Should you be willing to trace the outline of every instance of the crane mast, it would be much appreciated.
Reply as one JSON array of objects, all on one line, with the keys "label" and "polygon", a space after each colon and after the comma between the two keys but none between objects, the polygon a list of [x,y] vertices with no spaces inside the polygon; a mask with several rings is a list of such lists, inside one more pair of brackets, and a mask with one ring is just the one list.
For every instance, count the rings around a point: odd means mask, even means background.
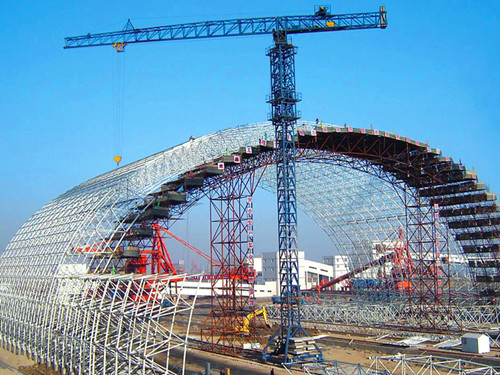
[{"label": "crane mast", "polygon": [[[280,326],[276,333],[272,335],[263,351],[263,359],[267,360],[272,355],[281,356],[284,363],[292,363],[299,360],[322,360],[322,354],[317,345],[315,353],[291,354],[290,344],[294,338],[308,335],[301,326],[300,313],[300,294],[297,235],[297,209],[295,163],[295,140],[296,122],[300,118],[296,105],[300,98],[296,91],[295,68],[296,47],[288,39],[289,34],[382,28],[386,28],[387,24],[385,7],[381,6],[378,12],[331,15],[328,7],[321,6],[313,15],[299,16],[268,17],[201,22],[145,28],[135,28],[129,20],[122,31],[93,34],[65,38],[65,49],[98,46],[119,46],[120,51],[129,44],[146,42],[272,34],[275,43],[267,51],[270,61],[271,83],[271,94],[266,98],[271,107],[270,121],[274,124],[276,144],[278,232],[279,247],[278,252],[278,270],[280,286]],[[267,353],[272,347],[272,353]]]},{"label": "crane mast", "polygon": [[[289,41],[285,30],[277,29],[274,34],[275,45],[270,48],[267,54],[270,58],[271,82],[271,93],[267,101],[271,106],[271,114],[270,119],[274,125],[277,148],[276,153],[277,188],[278,232],[279,249],[278,256],[278,268],[281,303],[280,324],[278,331],[271,338],[263,353],[265,360],[268,356],[267,350],[272,344],[276,353],[285,355],[288,360],[290,338],[307,335],[302,330],[300,322],[300,291],[298,261],[297,224],[296,180],[295,171],[295,134],[296,122],[299,117],[296,107],[299,97],[296,91],[295,70],[295,60],[296,48]],[[318,349],[317,355],[322,355]]]}]

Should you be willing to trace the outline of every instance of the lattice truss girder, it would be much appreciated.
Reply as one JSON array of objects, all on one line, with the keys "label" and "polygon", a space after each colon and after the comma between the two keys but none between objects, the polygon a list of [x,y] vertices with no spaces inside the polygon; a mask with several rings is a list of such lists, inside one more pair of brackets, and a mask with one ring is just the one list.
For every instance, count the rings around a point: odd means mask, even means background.
[{"label": "lattice truss girder", "polygon": [[481,375],[495,375],[498,373],[494,367],[482,364],[463,360],[433,356],[403,355],[399,354],[394,356],[375,357],[370,366],[357,365],[349,363],[336,361],[313,364],[304,364],[302,368],[303,374],[330,375],[367,375],[375,373],[381,373],[389,375],[396,374],[409,374],[430,375],[434,374],[449,375],[464,375],[468,374]]}]

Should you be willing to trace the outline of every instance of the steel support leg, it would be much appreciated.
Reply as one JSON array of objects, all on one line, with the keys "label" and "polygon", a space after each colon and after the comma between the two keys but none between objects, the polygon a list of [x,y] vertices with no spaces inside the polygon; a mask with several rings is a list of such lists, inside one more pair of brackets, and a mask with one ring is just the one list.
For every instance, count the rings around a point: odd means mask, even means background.
[{"label": "steel support leg", "polygon": [[254,299],[253,236],[253,207],[252,196],[256,186],[255,171],[239,176],[228,176],[227,181],[218,188],[210,191],[210,228],[212,265],[211,263],[212,310],[202,328],[202,346],[204,350],[220,352],[226,354],[239,354],[245,342],[259,342],[258,338],[252,336],[255,330],[250,328],[250,336],[245,336],[237,330],[241,327],[247,314],[254,309]]},{"label": "steel support leg", "polygon": [[450,276],[449,265],[445,262],[449,257],[448,241],[446,228],[439,221],[439,210],[437,205],[431,205],[417,197],[415,202],[406,204],[408,249],[416,257],[415,266],[411,278],[411,288],[408,297],[408,306],[414,319],[419,320],[419,325],[431,328],[445,330],[452,326],[456,326],[453,316],[451,306]]}]

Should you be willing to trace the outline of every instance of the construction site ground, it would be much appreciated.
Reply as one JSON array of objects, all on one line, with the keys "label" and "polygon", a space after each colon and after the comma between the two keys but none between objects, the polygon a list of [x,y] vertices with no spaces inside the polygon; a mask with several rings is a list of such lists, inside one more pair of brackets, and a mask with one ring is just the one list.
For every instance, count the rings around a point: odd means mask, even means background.
[{"label": "construction site ground", "polygon": [[[458,358],[485,364],[500,368],[500,350],[494,348],[490,353],[482,355],[463,353],[459,349],[449,350],[443,350],[437,349],[433,346],[436,342],[431,341],[423,343],[416,347],[406,347],[398,346],[396,342],[402,339],[396,331],[393,335],[373,337],[361,334],[315,330],[313,334],[324,334],[329,336],[319,341],[320,346],[323,350],[324,360],[329,361],[335,361],[359,364],[369,366],[373,361],[374,357],[400,354],[417,355],[429,355]],[[210,362],[212,375],[219,375],[221,370],[231,369],[231,375],[269,375],[273,367],[275,375],[288,374],[283,368],[259,362],[260,352],[255,351],[253,358],[247,353],[244,358],[239,358],[201,351],[194,345],[187,351],[186,374],[204,374],[206,363]],[[4,349],[0,349],[0,375],[9,375],[21,373],[27,375],[55,375],[59,373],[40,365],[36,364],[25,356],[21,355],[16,355]],[[170,361],[173,366],[180,366],[182,362],[182,354],[180,351],[171,353]]]},{"label": "construction site ground", "polygon": [[43,365],[37,364],[26,356],[24,355],[17,355],[7,350],[0,348],[0,375],[14,375],[18,374],[33,375],[59,375],[59,373],[55,372]]},{"label": "construction site ground", "polygon": [[[500,368],[500,349],[493,348],[489,354],[480,355],[464,353],[459,349],[448,350],[438,349],[434,347],[438,340],[427,334],[414,332],[366,327],[349,327],[341,325],[303,323],[311,336],[326,336],[317,343],[322,350],[325,361],[336,361],[370,366],[375,357],[403,354],[412,355],[431,355],[466,360],[481,363]],[[211,375],[219,375],[221,370],[231,369],[231,375],[268,375],[274,367],[274,375],[289,374],[279,365],[265,364],[261,362],[261,350],[243,351],[240,356],[234,357],[200,350],[200,331],[211,308],[210,304],[206,301],[200,300],[197,305],[192,318],[190,334],[191,339],[186,358],[186,375],[205,374],[206,362],[210,363]],[[16,355],[4,349],[0,349],[0,375],[6,374],[45,375],[57,375],[58,373],[21,355]],[[406,347],[402,346],[397,342],[412,335],[427,336],[430,340],[416,346]],[[267,328],[261,320],[258,324],[255,337],[260,337],[263,343],[279,327],[275,324],[272,328]],[[170,360],[171,369],[175,371],[179,369],[182,364],[182,351],[171,351]],[[179,324],[177,333],[181,335],[185,333],[185,326],[188,321],[188,316],[180,314],[176,319]],[[165,361],[165,356],[159,356],[155,358],[161,363]],[[446,332],[442,332],[441,336],[446,336]],[[266,303],[271,301],[262,301]]]},{"label": "construction site ground", "polygon": [[[279,367],[261,363],[256,360],[230,357],[218,354],[205,352],[193,348],[188,349],[186,365],[187,374],[201,373],[205,374],[205,367],[207,362],[211,363],[212,374],[220,375],[220,370],[231,369],[231,375],[248,375],[252,374],[261,375],[269,375],[273,367],[275,375],[288,374],[287,371]],[[23,355],[16,355],[4,349],[0,349],[0,375],[24,374],[29,375],[53,375],[57,373],[41,365],[37,364]],[[350,347],[344,348],[336,346],[330,346],[324,351],[325,359],[364,364],[368,366],[371,362],[368,357],[378,354],[373,351],[361,350]],[[177,366],[181,364],[181,352],[171,354],[171,363]]]}]

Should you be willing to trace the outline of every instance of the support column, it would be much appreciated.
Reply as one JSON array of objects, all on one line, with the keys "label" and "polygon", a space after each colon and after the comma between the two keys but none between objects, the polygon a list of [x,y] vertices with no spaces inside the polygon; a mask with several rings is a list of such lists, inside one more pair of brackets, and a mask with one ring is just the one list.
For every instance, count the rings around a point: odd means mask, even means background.
[{"label": "support column", "polygon": [[211,286],[212,292],[211,311],[202,328],[202,349],[227,354],[239,354],[245,342],[260,342],[259,338],[254,336],[255,319],[251,320],[248,336],[237,329],[243,326],[245,318],[254,308],[255,301],[254,288],[255,276],[253,262],[253,202],[252,197],[256,187],[255,171],[238,176],[227,176],[227,180],[218,188],[210,190],[210,226],[211,248]]},{"label": "support column", "polygon": [[410,312],[411,319],[416,320],[418,326],[445,330],[456,325],[451,308],[451,297],[449,263],[445,260],[449,259],[448,235],[446,226],[439,222],[439,208],[437,204],[433,205],[427,201],[423,201],[420,197],[416,197],[412,203],[406,203],[406,227],[408,243],[408,249],[415,258],[414,265],[410,278],[411,285],[407,302]]}]

